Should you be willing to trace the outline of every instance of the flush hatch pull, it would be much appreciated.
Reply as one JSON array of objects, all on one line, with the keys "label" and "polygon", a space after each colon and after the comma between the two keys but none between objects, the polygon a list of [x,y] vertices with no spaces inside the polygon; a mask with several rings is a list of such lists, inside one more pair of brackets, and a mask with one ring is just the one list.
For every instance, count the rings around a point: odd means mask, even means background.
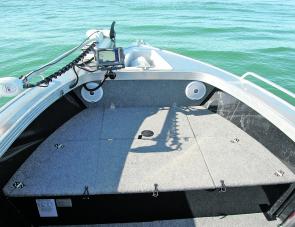
[{"label": "flush hatch pull", "polygon": [[62,144],[56,144],[53,146],[57,149],[63,149],[64,147],[64,145]]},{"label": "flush hatch pull", "polygon": [[21,182],[17,182],[17,181],[13,183],[13,187],[16,189],[22,189],[25,185]]},{"label": "flush hatch pull", "polygon": [[277,170],[274,174],[275,176],[280,177],[281,177],[285,174],[283,170]]},{"label": "flush hatch pull", "polygon": [[233,143],[238,143],[240,141],[237,137],[235,138],[229,142]]}]

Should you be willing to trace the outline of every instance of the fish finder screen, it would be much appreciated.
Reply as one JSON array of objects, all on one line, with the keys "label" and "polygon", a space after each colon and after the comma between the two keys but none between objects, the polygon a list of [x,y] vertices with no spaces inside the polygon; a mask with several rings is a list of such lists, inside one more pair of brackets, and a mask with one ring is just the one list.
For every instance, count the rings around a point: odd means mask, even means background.
[{"label": "fish finder screen", "polygon": [[115,62],[116,60],[116,56],[114,51],[112,50],[103,50],[105,51],[100,51],[99,54],[99,60],[101,63],[110,62]]},{"label": "fish finder screen", "polygon": [[123,48],[119,47],[118,48],[110,49],[98,49],[96,53],[97,65],[97,67],[101,69],[106,68],[111,68],[116,69],[123,68],[125,67],[124,62],[124,55]]}]

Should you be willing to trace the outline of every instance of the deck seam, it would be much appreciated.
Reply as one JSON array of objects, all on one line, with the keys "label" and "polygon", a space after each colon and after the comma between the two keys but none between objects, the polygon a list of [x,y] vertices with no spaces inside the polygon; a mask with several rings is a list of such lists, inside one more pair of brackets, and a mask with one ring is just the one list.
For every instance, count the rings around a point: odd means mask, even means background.
[{"label": "deck seam", "polygon": [[187,115],[185,115],[188,122],[191,130],[194,136],[194,139],[199,149],[202,156],[207,169],[210,176],[212,182],[215,188],[216,188],[216,185],[213,178],[211,173],[209,169],[209,167],[206,160],[204,155],[199,144],[197,140],[197,138],[193,129],[190,121]]},{"label": "deck seam", "polygon": [[100,134],[98,138],[99,140],[104,139],[102,137],[104,125],[104,117],[106,108],[104,106],[102,109],[101,126],[100,124],[101,127]]}]

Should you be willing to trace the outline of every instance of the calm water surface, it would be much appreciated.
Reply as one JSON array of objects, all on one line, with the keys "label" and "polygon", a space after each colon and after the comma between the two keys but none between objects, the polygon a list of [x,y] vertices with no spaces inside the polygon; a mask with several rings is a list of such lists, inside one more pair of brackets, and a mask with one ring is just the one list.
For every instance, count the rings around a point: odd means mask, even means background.
[{"label": "calm water surface", "polygon": [[[42,0],[38,1],[24,0],[0,1],[0,29],[0,78],[8,75],[19,76],[47,62],[63,52],[76,45],[85,37],[85,33],[88,29],[97,28],[108,28],[113,20],[117,20],[117,38],[118,46],[127,45],[137,40],[142,39],[154,46],[170,50],[198,59],[205,61],[239,75],[249,71],[256,72],[295,93],[295,0],[289,0],[282,1],[276,0],[248,0],[234,1],[204,0],[188,1],[184,0],[140,1],[129,0],[121,1],[111,1],[95,0],[81,1],[69,0],[57,1]],[[261,83],[261,85],[294,104],[293,100]],[[0,106],[8,100],[0,98]],[[62,62],[57,68],[66,62]]]}]

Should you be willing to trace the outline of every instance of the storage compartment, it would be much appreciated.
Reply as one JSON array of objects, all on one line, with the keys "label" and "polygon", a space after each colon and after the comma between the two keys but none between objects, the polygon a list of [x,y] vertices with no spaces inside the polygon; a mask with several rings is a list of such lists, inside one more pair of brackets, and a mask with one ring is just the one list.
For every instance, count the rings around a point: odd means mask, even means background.
[{"label": "storage compartment", "polygon": [[[152,192],[156,183],[160,191],[172,191],[214,189],[219,188],[224,185],[228,187],[256,185],[262,185],[290,183],[295,181],[295,176],[281,161],[258,142],[232,123],[219,115],[201,107],[131,107],[127,108],[90,108],[81,112],[57,130],[45,141],[36,150],[16,172],[4,188],[6,196],[50,196],[81,195],[86,185],[91,195],[104,194]],[[15,188],[16,181],[24,184],[24,188]],[[149,130],[153,133],[149,136],[143,135],[145,130]]]},{"label": "storage compartment", "polygon": [[172,68],[157,52],[150,48],[140,47],[134,47],[131,49],[126,48],[124,51],[125,53],[125,66],[128,67],[133,67],[146,69],[153,70],[172,70]]},{"label": "storage compartment", "polygon": [[[199,217],[225,216],[235,214],[261,213],[274,201],[278,199],[280,194],[284,192],[288,187],[288,185],[276,185],[276,186],[228,188],[227,192],[222,193],[218,191],[207,191],[203,190],[193,191],[159,192],[159,196],[155,197],[150,193],[115,194],[82,196],[58,197],[32,197],[10,198],[11,202],[24,214],[29,221],[36,225],[73,224],[113,223],[138,222],[145,222],[159,220],[179,219]],[[36,199],[46,199],[51,199],[55,205],[57,217],[41,217],[36,204]]]},{"label": "storage compartment", "polygon": [[[54,224],[73,224],[131,222],[218,216],[224,215],[266,212],[295,181],[295,174],[270,150],[231,121],[236,115],[232,117],[224,107],[211,108],[217,102],[209,100],[209,107],[199,106],[204,100],[192,105],[193,101],[186,98],[184,91],[189,81],[143,81],[140,90],[136,81],[117,81],[107,83],[104,87],[104,97],[99,103],[93,104],[66,122],[41,143],[38,147],[13,175],[3,189],[4,194],[24,216],[29,222],[37,225]],[[39,210],[43,203],[45,207],[50,204],[47,216]],[[226,117],[219,115],[217,110],[222,110]],[[244,127],[249,122],[241,121]],[[242,110],[239,116],[244,119]],[[156,92],[150,93],[152,87]]]}]

